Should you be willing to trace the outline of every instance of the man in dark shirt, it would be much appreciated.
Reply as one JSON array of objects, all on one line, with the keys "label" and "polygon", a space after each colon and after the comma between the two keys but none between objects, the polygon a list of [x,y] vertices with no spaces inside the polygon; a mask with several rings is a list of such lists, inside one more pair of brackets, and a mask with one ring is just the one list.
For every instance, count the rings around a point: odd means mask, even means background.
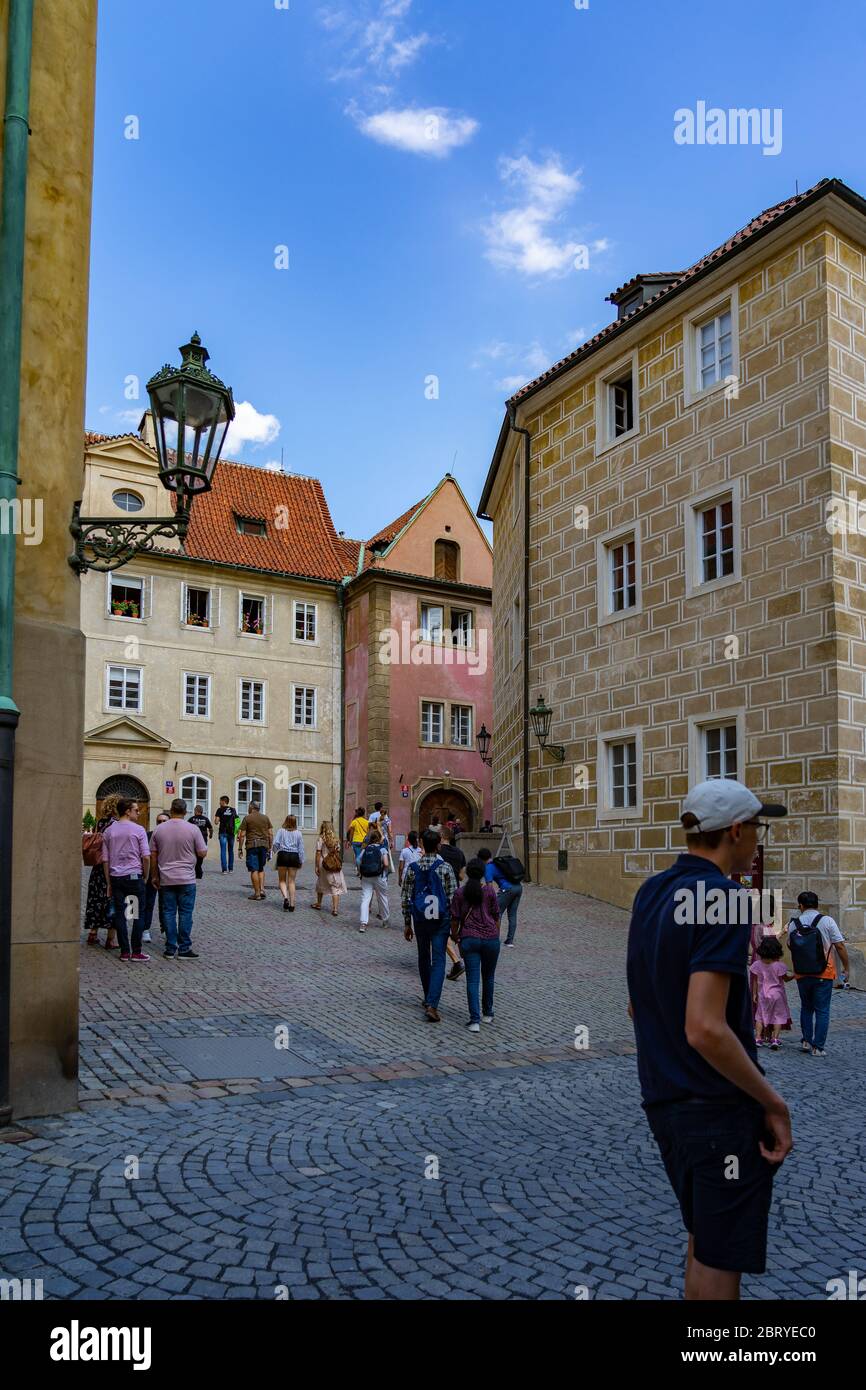
[{"label": "man in dark shirt", "polygon": [[[188,817],[188,822],[194,825],[199,829],[206,844],[213,837],[213,826],[210,820],[205,814],[201,805],[195,805],[194,814]],[[200,880],[203,876],[202,860],[198,858],[195,865],[195,877]]]},{"label": "man in dark shirt", "polygon": [[[458,887],[466,867],[466,856],[456,845],[456,832],[452,829],[446,829],[439,850],[439,856],[452,866]],[[455,981],[461,978],[465,970],[465,966],[459,955],[458,943],[449,937],[446,947],[447,953],[452,963],[452,967],[447,976],[449,981]]]},{"label": "man in dark shirt", "polygon": [[237,818],[237,810],[230,805],[228,796],[220,796],[220,803],[215,815],[220,846],[221,871],[224,873],[233,871],[234,859],[235,822]]},{"label": "man in dark shirt", "polygon": [[785,806],[764,804],[742,784],[729,778],[700,783],[687,796],[681,817],[688,847],[671,868],[649,879],[636,894],[628,941],[629,1012],[634,1022],[643,1105],[689,1234],[685,1282],[686,1299],[738,1299],[742,1272],[761,1273],[765,1268],[767,1228],[774,1172],[792,1147],[789,1109],[758,1068],[747,969],[752,904],[749,895],[727,876],[748,871],[766,825],[758,817],[786,815]]}]

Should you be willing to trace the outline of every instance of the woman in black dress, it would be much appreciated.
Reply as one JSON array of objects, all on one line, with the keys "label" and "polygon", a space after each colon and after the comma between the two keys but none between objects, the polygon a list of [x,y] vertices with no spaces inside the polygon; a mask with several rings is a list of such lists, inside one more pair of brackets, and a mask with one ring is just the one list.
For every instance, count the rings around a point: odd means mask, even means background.
[{"label": "woman in black dress", "polygon": [[[92,866],[88,887],[85,911],[84,926],[88,932],[87,945],[99,945],[98,934],[100,930],[107,930],[106,949],[115,949],[117,944],[115,931],[110,914],[111,901],[107,893],[104,871],[102,863],[98,863]],[[103,833],[108,825],[116,819],[117,795],[111,795],[104,800],[102,807],[102,815],[96,826],[98,833]]]}]

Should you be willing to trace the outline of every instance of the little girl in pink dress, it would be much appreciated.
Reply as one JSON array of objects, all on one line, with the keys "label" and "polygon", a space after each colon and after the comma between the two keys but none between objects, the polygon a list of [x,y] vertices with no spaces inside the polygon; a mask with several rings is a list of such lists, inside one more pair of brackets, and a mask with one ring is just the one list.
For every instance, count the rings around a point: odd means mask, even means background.
[{"label": "little girl in pink dress", "polygon": [[770,1046],[772,1050],[778,1050],[780,1030],[791,1028],[791,1015],[788,1007],[785,984],[795,977],[789,974],[782,958],[783,952],[779,939],[769,934],[761,940],[750,970],[752,981],[752,995],[755,1006],[755,1022],[758,1046]]}]

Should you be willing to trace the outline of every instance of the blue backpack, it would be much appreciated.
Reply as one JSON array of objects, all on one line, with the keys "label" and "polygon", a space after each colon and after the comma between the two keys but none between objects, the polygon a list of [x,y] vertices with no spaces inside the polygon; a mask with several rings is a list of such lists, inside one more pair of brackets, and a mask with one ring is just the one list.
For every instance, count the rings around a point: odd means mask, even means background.
[{"label": "blue backpack", "polygon": [[383,871],[383,852],[381,846],[377,844],[368,844],[363,850],[359,863],[359,870],[360,876],[370,878],[379,877]]},{"label": "blue backpack", "polygon": [[411,913],[415,924],[435,928],[436,924],[446,924],[449,920],[450,914],[448,900],[442,880],[436,869],[437,864],[443,862],[440,857],[433,864],[423,867],[417,862],[412,867],[414,880],[411,901]]}]

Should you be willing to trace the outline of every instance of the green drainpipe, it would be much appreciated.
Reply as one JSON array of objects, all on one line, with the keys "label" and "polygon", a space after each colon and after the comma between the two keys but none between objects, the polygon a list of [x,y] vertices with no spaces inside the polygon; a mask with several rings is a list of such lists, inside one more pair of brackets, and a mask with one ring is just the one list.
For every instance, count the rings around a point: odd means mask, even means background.
[{"label": "green drainpipe", "polygon": [[2,216],[0,223],[0,1127],[11,1121],[10,1078],[10,988],[11,966],[13,800],[15,737],[19,713],[13,697],[13,661],[16,536],[13,522],[17,497],[20,400],[21,335],[23,294],[33,0],[9,0],[4,122]]}]

